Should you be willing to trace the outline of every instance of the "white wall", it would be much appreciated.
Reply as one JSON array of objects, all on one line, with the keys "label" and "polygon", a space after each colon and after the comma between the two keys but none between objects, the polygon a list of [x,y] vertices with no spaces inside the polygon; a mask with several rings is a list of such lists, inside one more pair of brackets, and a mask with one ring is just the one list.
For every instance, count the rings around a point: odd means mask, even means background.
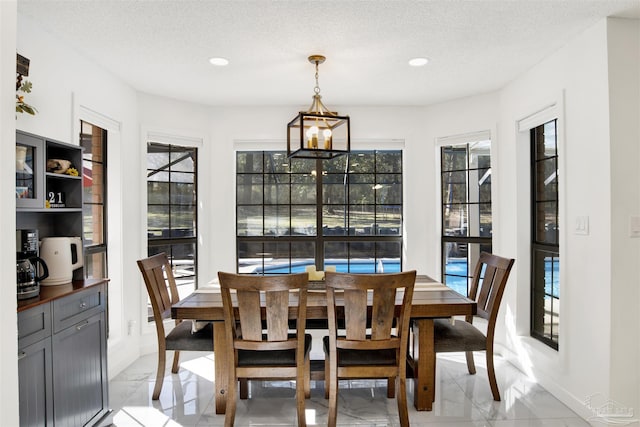
[{"label": "white wall", "polygon": [[612,270],[611,285],[611,352],[616,355],[611,361],[611,398],[623,402],[640,412],[640,309],[640,238],[630,238],[629,229],[630,218],[640,216],[640,120],[640,20],[611,19],[607,28],[609,63],[609,112],[611,151],[611,257]]},{"label": "white wall", "polygon": [[[4,195],[0,204],[0,241],[13,242],[15,238],[15,180],[15,151],[14,147],[15,135],[15,120],[14,92],[16,27],[16,1],[0,1],[0,50],[2,54],[0,61],[0,194]],[[15,282],[14,267],[15,253],[13,244],[8,243],[0,246],[0,318],[0,339],[2,346],[0,353],[0,376],[2,383],[0,390],[0,421],[7,425],[18,425],[18,413],[17,336]]]},{"label": "white wall", "polygon": [[[609,364],[609,352],[606,345],[597,345],[598,341],[607,342],[609,334],[609,289],[610,265],[608,257],[600,256],[609,252],[609,224],[608,193],[609,171],[608,126],[605,22],[601,22],[504,89],[501,105],[500,135],[508,150],[511,164],[507,164],[507,187],[500,198],[509,206],[504,207],[518,214],[506,218],[517,240],[511,243],[517,251],[517,289],[509,288],[505,296],[504,314],[517,320],[508,338],[508,346],[518,352],[519,362],[532,371],[547,388],[571,402],[574,409],[589,395],[597,392],[608,393],[608,371],[601,367]],[[565,131],[560,136],[560,182],[561,318],[559,352],[554,352],[528,337],[529,271],[529,175],[528,157],[528,138],[518,139],[513,126],[516,121],[554,102],[560,102],[564,97],[565,111],[561,120]],[[568,229],[577,215],[589,215],[590,236],[576,236]],[[512,194],[520,195],[515,201]],[[519,224],[515,219],[525,219]],[[515,335],[514,330],[525,335]]]},{"label": "white wall", "polygon": [[[630,242],[627,229],[629,215],[638,213],[638,122],[619,118],[613,110],[628,108],[638,117],[637,94],[638,62],[637,34],[635,44],[619,46],[624,39],[627,43],[635,37],[629,29],[620,30],[621,20],[602,21],[507,86],[501,93],[498,134],[502,156],[498,164],[502,175],[498,204],[502,225],[509,231],[504,237],[504,247],[517,256],[517,287],[511,286],[506,292],[503,312],[508,332],[504,350],[512,349],[511,358],[576,411],[586,416],[583,400],[593,394],[600,393],[630,408],[638,406],[637,372],[639,324],[637,310],[638,293],[637,241]],[[554,352],[528,337],[529,273],[529,195],[528,137],[517,134],[514,126],[517,121],[553,103],[560,105],[560,182],[561,317],[559,352]],[[634,56],[635,82],[632,93],[623,100],[614,92],[609,93],[609,72],[624,74],[620,58]],[[574,234],[573,227],[576,216],[589,216],[589,236]],[[616,36],[615,44],[619,49],[609,69],[607,35],[612,32]],[[634,77],[626,73],[618,83],[627,90]],[[615,259],[623,251],[627,264]]]}]

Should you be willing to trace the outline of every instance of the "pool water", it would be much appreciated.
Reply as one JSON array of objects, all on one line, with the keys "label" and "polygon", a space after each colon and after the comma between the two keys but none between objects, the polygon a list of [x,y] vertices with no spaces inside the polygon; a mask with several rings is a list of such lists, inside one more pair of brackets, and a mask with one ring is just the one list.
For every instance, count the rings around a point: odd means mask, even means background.
[{"label": "pool water", "polygon": [[[400,261],[393,259],[381,259],[377,260],[369,259],[358,259],[356,260],[326,260],[326,266],[336,266],[336,271],[347,273],[374,273],[378,272],[393,273],[400,272]],[[450,259],[445,268],[445,275],[446,285],[463,295],[467,295],[468,277],[467,259],[463,258],[461,259]],[[269,265],[262,267],[255,267],[254,274],[277,274],[298,273],[306,271],[306,267],[313,265],[313,260],[305,260],[285,265]],[[558,298],[559,294],[559,262],[553,262],[549,260],[545,262],[545,290],[548,295]]]},{"label": "pool water", "polygon": [[[373,273],[380,272],[391,273],[400,272],[400,262],[397,260],[386,260],[382,259],[376,260],[367,259],[365,260],[327,260],[325,266],[335,266],[337,272],[350,273]],[[314,265],[312,261],[300,261],[302,262],[292,263],[290,269],[288,265],[277,265],[261,267],[255,269],[255,274],[280,274],[305,272],[307,266]]]},{"label": "pool water", "polygon": [[[468,283],[467,272],[467,259],[459,259],[451,260],[451,258],[445,267],[446,285],[452,288],[462,295],[467,295],[467,287]],[[560,267],[557,259],[554,261],[550,258],[545,260],[545,290],[546,294],[559,299],[559,282],[560,278],[559,271]]]}]

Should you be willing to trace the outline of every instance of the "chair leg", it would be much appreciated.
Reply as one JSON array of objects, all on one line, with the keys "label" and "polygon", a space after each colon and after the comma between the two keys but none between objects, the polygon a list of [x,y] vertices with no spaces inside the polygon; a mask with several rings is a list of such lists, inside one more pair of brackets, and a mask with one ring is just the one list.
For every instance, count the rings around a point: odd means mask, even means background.
[{"label": "chair leg", "polygon": [[[337,402],[338,386],[337,369],[337,365],[330,367],[331,374],[329,375],[328,386],[329,401],[328,416],[328,427],[336,427],[337,419]],[[326,377],[324,381],[327,381]]]},{"label": "chair leg", "polygon": [[224,427],[232,427],[234,426],[237,401],[237,390],[236,390],[238,379],[236,376],[235,369],[230,374],[229,382],[227,388],[227,395],[225,413],[225,418]]},{"label": "chair leg", "polygon": [[296,396],[297,418],[299,427],[306,427],[305,404],[305,400],[307,397],[307,392],[308,364],[309,359],[307,358],[303,367],[297,366],[296,387]]},{"label": "chair leg", "polygon": [[437,355],[438,354],[434,355],[432,370],[433,374],[433,397],[432,402],[435,402],[436,393],[437,375]]},{"label": "chair leg", "polygon": [[324,389],[325,393],[325,399],[329,399],[330,373],[330,367],[328,357],[328,355],[325,355],[325,373],[324,371],[325,384]]},{"label": "chair leg", "polygon": [[155,384],[152,396],[152,400],[158,400],[162,388],[166,363],[166,351],[162,349],[158,351],[158,362],[156,378]]},{"label": "chair leg", "polygon": [[398,410],[400,421],[401,427],[409,427],[409,420],[407,404],[406,382],[406,378],[402,376],[398,376],[399,387],[397,399]]},{"label": "chair leg", "polygon": [[171,372],[174,373],[178,373],[179,369],[179,361],[180,351],[176,350],[175,349],[174,354],[172,368]]},{"label": "chair leg", "polygon": [[249,392],[248,379],[246,378],[240,378],[239,381],[240,385],[240,389],[239,393],[240,395],[240,399],[244,400],[249,398],[248,397]]},{"label": "chair leg", "polygon": [[310,399],[310,391],[311,387],[310,376],[310,359],[307,355],[306,361],[305,359],[304,374],[304,391],[305,397],[306,399]]},{"label": "chair leg", "polygon": [[396,394],[395,386],[396,384],[396,377],[391,377],[387,379],[387,398],[394,398]]},{"label": "chair leg", "polygon": [[495,401],[501,401],[500,396],[496,379],[495,372],[493,356],[493,352],[492,348],[488,348],[486,351],[487,367],[488,377],[494,400]]},{"label": "chair leg", "polygon": [[473,352],[472,351],[468,351],[464,353],[466,353],[466,357],[468,369],[469,374],[476,374],[476,370],[474,362]]}]

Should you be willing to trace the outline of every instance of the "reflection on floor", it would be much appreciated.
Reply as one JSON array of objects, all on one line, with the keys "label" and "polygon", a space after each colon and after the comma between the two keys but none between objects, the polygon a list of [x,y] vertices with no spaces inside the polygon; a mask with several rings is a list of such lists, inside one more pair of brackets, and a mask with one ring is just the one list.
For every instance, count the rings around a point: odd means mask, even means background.
[{"label": "reflection on floor", "polygon": [[[539,385],[529,379],[510,364],[497,358],[496,367],[502,402],[493,402],[484,367],[484,354],[479,354],[476,360],[478,371],[476,375],[468,375],[464,354],[438,355],[436,396],[433,412],[417,412],[410,402],[409,411],[411,425],[415,427],[426,426],[432,427],[446,423],[446,427],[473,426],[505,426],[584,427],[590,426]],[[159,401],[150,400],[155,378],[156,354],[142,356],[110,382],[110,405],[114,412],[114,425],[118,427],[133,426],[199,427],[224,425],[224,415],[215,415],[213,381],[214,355],[202,353],[183,353],[180,373],[170,374],[170,362]],[[338,424],[344,426],[399,426],[395,399],[386,399],[385,381],[350,381],[340,383]],[[296,426],[294,382],[251,382],[251,399],[239,400],[235,426]],[[312,383],[312,394],[306,405],[308,425],[326,425],[328,401],[324,399],[324,382]],[[413,383],[408,388],[408,401],[413,403]]]}]

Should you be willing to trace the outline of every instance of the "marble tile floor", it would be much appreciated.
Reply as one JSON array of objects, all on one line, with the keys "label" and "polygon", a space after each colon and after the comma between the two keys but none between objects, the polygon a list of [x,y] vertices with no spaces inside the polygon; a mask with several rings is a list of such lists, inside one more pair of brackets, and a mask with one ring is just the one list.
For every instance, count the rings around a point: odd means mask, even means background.
[{"label": "marble tile floor", "polygon": [[[409,414],[411,427],[433,427],[439,425],[450,427],[481,426],[509,427],[513,426],[532,427],[588,427],[587,423],[544,389],[507,362],[497,357],[496,366],[502,402],[493,402],[484,366],[484,353],[476,357],[477,375],[468,375],[463,353],[438,354],[436,400],[432,412],[417,412],[413,406],[413,383],[408,381]],[[169,361],[160,400],[152,402],[151,395],[154,385],[157,356],[153,354],[142,356],[109,382],[110,405],[113,410],[113,425],[117,427],[141,426],[158,427],[203,427],[224,425],[224,415],[215,415],[213,382],[214,354],[182,352],[179,374],[171,374]],[[399,426],[395,399],[386,399],[386,381],[352,381],[340,382],[338,416],[338,426]],[[238,401],[235,426],[296,426],[295,391],[293,382],[256,382],[250,384],[251,399]],[[324,399],[324,382],[312,382],[312,392],[306,406],[308,425],[326,425],[328,401]]]}]

